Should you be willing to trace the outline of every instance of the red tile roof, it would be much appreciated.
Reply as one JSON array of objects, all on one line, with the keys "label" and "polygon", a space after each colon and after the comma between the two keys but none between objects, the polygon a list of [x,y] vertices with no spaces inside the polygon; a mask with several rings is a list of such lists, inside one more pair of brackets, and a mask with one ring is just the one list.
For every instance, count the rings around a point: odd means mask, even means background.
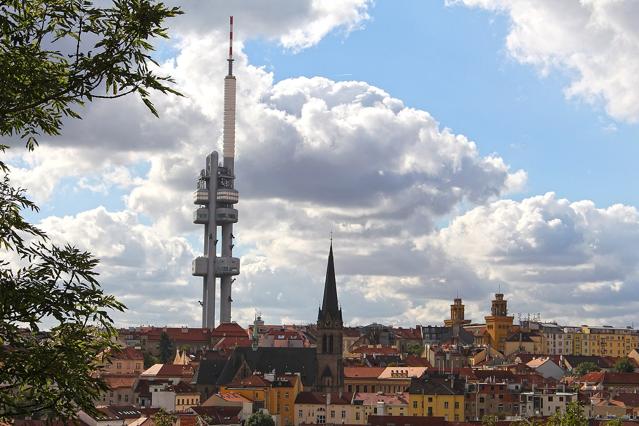
[{"label": "red tile roof", "polygon": [[362,378],[375,379],[386,369],[383,367],[344,367],[344,378]]},{"label": "red tile roof", "polygon": [[177,384],[168,386],[168,389],[176,393],[177,394],[186,394],[199,393],[199,392],[195,390],[195,388],[184,382],[178,382]]},{"label": "red tile roof", "polygon": [[431,365],[426,358],[424,358],[412,355],[408,355],[405,359],[404,361],[407,366],[418,367],[428,367],[428,368],[432,367]]},{"label": "red tile roof", "polygon": [[140,334],[146,336],[149,341],[159,341],[162,333],[165,332],[171,340],[178,342],[208,343],[210,340],[210,330],[207,328],[193,328],[183,327],[177,328],[163,327],[143,327],[140,332]]},{"label": "red tile roof", "polygon": [[110,375],[108,376],[104,376],[102,377],[108,387],[112,390],[126,388],[132,388],[136,381],[137,377],[133,376],[116,376]]},{"label": "red tile roof", "polygon": [[406,392],[402,393],[356,393],[353,397],[353,401],[359,401],[363,405],[371,405],[375,406],[379,402],[383,402],[388,405],[408,405],[409,398],[409,394]]},{"label": "red tile roof", "polygon": [[251,339],[246,336],[241,337],[223,337],[214,345],[213,349],[224,352],[229,352],[233,349],[237,347],[250,347],[252,343]]},{"label": "red tile roof", "polygon": [[411,426],[448,426],[452,424],[444,420],[444,417],[424,416],[412,416],[408,418],[404,416],[384,416],[370,415],[367,422],[369,425],[376,426],[385,426],[389,424],[403,425],[410,423]]},{"label": "red tile roof", "polygon": [[614,398],[614,400],[618,401],[624,404],[625,406],[630,407],[639,407],[639,394],[635,393],[618,393]]},{"label": "red tile roof", "polygon": [[143,353],[139,350],[132,347],[125,347],[121,349],[116,351],[111,354],[111,360],[143,360],[144,358]]},{"label": "red tile roof", "polygon": [[393,328],[392,330],[397,337],[405,339],[422,340],[422,334],[421,330],[417,327],[413,328],[405,328],[399,327],[397,328]]},{"label": "red tile roof", "polygon": [[212,337],[218,338],[223,337],[249,337],[247,330],[243,329],[239,324],[235,323],[223,323],[219,325],[210,333]]},{"label": "red tile roof", "polygon": [[270,387],[271,383],[259,375],[255,374],[246,378],[245,378],[238,381],[234,381],[225,386],[228,388],[233,388],[256,387]]},{"label": "red tile roof", "polygon": [[156,364],[151,367],[142,373],[141,377],[171,378],[192,378],[194,374],[194,368],[190,365],[166,364]]},{"label": "red tile roof", "polygon": [[609,384],[619,384],[623,385],[628,384],[635,385],[639,385],[639,373],[626,373],[608,372],[604,372],[603,375],[604,375],[603,380],[604,385]]},{"label": "red tile roof", "polygon": [[192,407],[192,409],[198,416],[207,416],[213,420],[208,424],[239,424],[240,422],[239,416],[242,410],[242,407],[227,407],[205,406]]}]

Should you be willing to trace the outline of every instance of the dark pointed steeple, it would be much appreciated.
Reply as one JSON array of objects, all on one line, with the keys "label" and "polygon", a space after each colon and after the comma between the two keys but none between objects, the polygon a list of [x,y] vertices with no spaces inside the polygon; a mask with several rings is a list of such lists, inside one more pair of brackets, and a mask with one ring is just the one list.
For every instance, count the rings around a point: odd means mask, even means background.
[{"label": "dark pointed steeple", "polygon": [[[331,242],[326,273],[322,306],[318,315],[318,324],[325,325],[330,324],[334,327],[342,327],[342,314],[339,306],[337,294],[335,274],[333,254],[332,243]],[[326,320],[330,320],[330,322],[326,324]]]}]

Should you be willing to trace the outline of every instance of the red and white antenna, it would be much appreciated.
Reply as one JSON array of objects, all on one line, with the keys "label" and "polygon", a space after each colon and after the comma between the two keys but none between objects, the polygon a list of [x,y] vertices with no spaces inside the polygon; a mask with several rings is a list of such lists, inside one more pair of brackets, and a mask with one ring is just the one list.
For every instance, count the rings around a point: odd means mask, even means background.
[{"label": "red and white antenna", "polygon": [[229,75],[232,75],[233,52],[233,16],[230,16],[230,20],[229,45],[229,54],[228,58],[229,66]]}]

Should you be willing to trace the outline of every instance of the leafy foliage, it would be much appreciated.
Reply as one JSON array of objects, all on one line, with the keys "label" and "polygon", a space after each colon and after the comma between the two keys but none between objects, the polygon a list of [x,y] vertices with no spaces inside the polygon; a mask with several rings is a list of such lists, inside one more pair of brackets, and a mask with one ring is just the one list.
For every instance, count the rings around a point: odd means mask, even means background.
[{"label": "leafy foliage", "polygon": [[634,372],[635,367],[631,360],[627,357],[623,357],[616,362],[614,366],[614,370],[617,372],[623,373],[627,373]]},{"label": "leafy foliage", "polygon": [[275,423],[271,416],[261,411],[259,411],[254,413],[249,417],[247,422],[247,426],[275,426]]},{"label": "leafy foliage", "polygon": [[610,420],[609,419],[606,423],[605,421],[605,426],[622,426],[623,424],[623,420],[620,418],[615,418]]},{"label": "leafy foliage", "polygon": [[598,371],[599,371],[599,369],[595,363],[588,361],[579,364],[575,367],[574,371],[576,375],[582,376],[591,372]]},{"label": "leafy foliage", "polygon": [[[0,367],[0,419],[26,415],[52,418],[73,416],[80,409],[95,414],[94,401],[108,388],[98,373],[116,347],[115,330],[109,312],[125,310],[124,306],[111,296],[104,294],[97,281],[97,258],[68,244],[62,248],[51,244],[45,233],[24,219],[24,210],[37,211],[37,206],[26,197],[23,190],[11,186],[7,164],[0,158]],[[96,7],[91,0],[1,0],[0,8],[0,136],[22,138],[29,150],[37,144],[36,135],[60,135],[65,117],[80,118],[77,109],[95,98],[114,98],[136,92],[154,115],[158,114],[150,100],[150,90],[180,95],[170,85],[173,80],[155,73],[150,38],[167,36],[164,21],[181,13],[178,8],[167,8],[163,3],[150,0],[113,0],[108,7]],[[0,143],[0,155],[9,147]]]},{"label": "leafy foliage", "polygon": [[419,344],[415,343],[407,346],[406,351],[409,355],[413,355],[419,357],[421,356],[424,350],[424,347]]},{"label": "leafy foliage", "polygon": [[[0,417],[49,412],[65,416],[74,414],[80,406],[91,410],[95,400],[107,387],[94,373],[103,363],[102,354],[116,348],[115,339],[116,332],[107,310],[123,310],[124,306],[109,295],[103,293],[96,279],[97,260],[89,254],[70,246],[60,247],[50,244],[45,233],[25,221],[21,214],[24,209],[37,210],[36,206],[24,196],[23,190],[12,187],[6,174],[0,184],[0,244],[5,255],[13,258],[13,262],[0,260],[0,340],[3,344],[0,348]],[[41,331],[43,320],[54,325],[49,332]]]},{"label": "leafy foliage", "polygon": [[160,336],[159,348],[160,354],[160,359],[161,363],[166,363],[170,361],[173,351],[173,345],[167,333],[163,331]]},{"label": "leafy foliage", "polygon": [[556,413],[548,419],[547,426],[588,426],[589,423],[587,418],[584,413],[583,409],[578,402],[572,402],[568,404],[564,413],[558,412]]},{"label": "leafy foliage", "polygon": [[497,416],[491,415],[484,415],[481,420],[481,425],[484,426],[495,426],[498,419]]},{"label": "leafy foliage", "polygon": [[158,426],[171,426],[177,422],[177,418],[175,415],[168,413],[163,409],[160,409],[152,418],[155,425]]},{"label": "leafy foliage", "polygon": [[147,352],[143,352],[144,362],[144,368],[147,369],[154,365],[155,364],[159,363],[160,361],[158,358]]},{"label": "leafy foliage", "polygon": [[182,13],[176,7],[168,8],[162,3],[146,0],[113,0],[111,7],[97,7],[89,0],[8,0],[0,2],[0,114],[0,135],[19,135],[31,150],[37,142],[35,137],[40,134],[57,135],[61,131],[63,117],[81,118],[76,108],[95,98],[113,98],[136,92],[153,114],[158,115],[149,97],[151,90],[180,95],[169,84],[173,81],[168,77],[160,76],[152,69],[156,63],[150,55],[153,48],[149,40],[154,37],[167,38],[167,32],[163,25],[164,20]]}]

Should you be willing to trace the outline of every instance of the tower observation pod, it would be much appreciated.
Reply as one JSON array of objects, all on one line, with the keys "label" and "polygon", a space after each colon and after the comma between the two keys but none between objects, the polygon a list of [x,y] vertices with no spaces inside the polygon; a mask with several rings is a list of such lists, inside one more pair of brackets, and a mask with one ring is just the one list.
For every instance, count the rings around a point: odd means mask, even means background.
[{"label": "tower observation pod", "polygon": [[[223,154],[223,162],[219,164],[218,153],[214,151],[206,157],[205,168],[201,170],[194,196],[194,203],[198,206],[195,210],[193,220],[195,224],[204,225],[203,254],[192,261],[192,274],[203,278],[202,315],[202,328],[215,329],[215,309],[216,279],[220,277],[220,323],[231,322],[231,287],[234,276],[240,273],[240,260],[232,255],[234,245],[233,224],[238,222],[238,211],[234,206],[239,202],[239,193],[234,187],[235,125],[236,97],[236,81],[233,71],[232,41],[233,37],[233,17],[230,16],[230,39],[228,60],[228,74],[224,80]],[[221,241],[217,241],[218,227],[221,228]]]}]

